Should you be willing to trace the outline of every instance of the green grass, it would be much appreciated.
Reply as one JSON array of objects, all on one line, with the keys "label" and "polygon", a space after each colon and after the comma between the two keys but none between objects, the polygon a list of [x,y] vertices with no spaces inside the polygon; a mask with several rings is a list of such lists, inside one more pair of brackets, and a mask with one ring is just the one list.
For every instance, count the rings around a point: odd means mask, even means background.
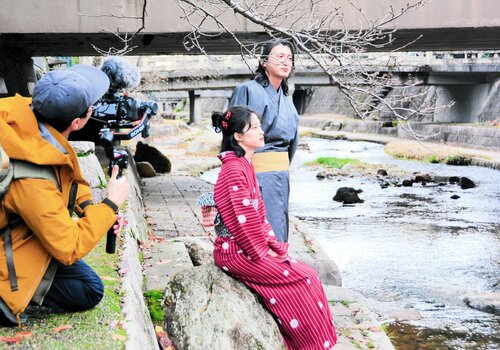
[{"label": "green grass", "polygon": [[[121,310],[120,277],[117,272],[118,262],[117,254],[105,254],[105,237],[85,259],[103,279],[105,294],[103,299],[98,306],[91,310],[83,312],[52,314],[38,314],[30,316],[26,324],[20,329],[16,327],[0,327],[0,336],[13,337],[20,332],[31,332],[32,336],[24,339],[17,344],[8,345],[0,341],[0,349],[84,349],[124,349],[127,336],[122,327],[124,317]],[[54,328],[69,324],[72,328],[56,333]]]},{"label": "green grass", "polygon": [[347,158],[325,157],[320,157],[315,160],[316,161],[305,163],[308,165],[321,165],[325,167],[341,169],[344,166],[348,164],[353,164],[358,165],[362,163],[359,160],[355,159]]},{"label": "green grass", "polygon": [[163,305],[163,292],[160,290],[151,290],[145,292],[144,295],[151,318],[154,324],[159,325],[163,327],[164,320],[165,316]]},{"label": "green grass", "polygon": [[469,157],[463,156],[454,156],[440,157],[436,155],[432,155],[428,157],[423,161],[425,162],[434,163],[432,164],[442,163],[448,165],[456,165],[467,166],[471,164],[473,160]]}]

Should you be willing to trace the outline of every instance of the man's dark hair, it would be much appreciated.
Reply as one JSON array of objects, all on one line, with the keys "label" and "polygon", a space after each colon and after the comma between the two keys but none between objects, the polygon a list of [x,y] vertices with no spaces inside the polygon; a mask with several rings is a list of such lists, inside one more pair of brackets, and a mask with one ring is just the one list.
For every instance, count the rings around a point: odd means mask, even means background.
[{"label": "man's dark hair", "polygon": [[261,116],[256,112],[246,106],[233,106],[224,113],[216,112],[212,113],[212,125],[216,132],[222,132],[223,136],[221,147],[221,152],[230,151],[234,151],[238,157],[245,156],[245,151],[238,143],[234,137],[234,133],[244,133],[252,127],[251,122],[252,114],[255,114],[261,121]]},{"label": "man's dark hair", "polygon": [[[294,68],[294,64],[295,52],[293,45],[290,41],[282,39],[276,39],[269,41],[263,45],[258,67],[252,79],[256,80],[256,81],[265,86],[269,86],[269,80],[262,62],[266,62],[268,59],[272,50],[275,46],[282,45],[289,47],[291,51],[292,55],[292,69]],[[286,78],[281,82],[281,86],[285,95],[288,95],[289,88],[287,83],[288,79]]]},{"label": "man's dark hair", "polygon": [[71,124],[74,119],[81,118],[86,118],[88,110],[87,110],[81,114],[81,115],[69,120],[67,119],[62,118],[58,119],[51,119],[44,117],[41,113],[36,110],[33,110],[34,113],[37,120],[45,124],[47,124],[51,126],[59,132],[62,132],[68,128]]}]

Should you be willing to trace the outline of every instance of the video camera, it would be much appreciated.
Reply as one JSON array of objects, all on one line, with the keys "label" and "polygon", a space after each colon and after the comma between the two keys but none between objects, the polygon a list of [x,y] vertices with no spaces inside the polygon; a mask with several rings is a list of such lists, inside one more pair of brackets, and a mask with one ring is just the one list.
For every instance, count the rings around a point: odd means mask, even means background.
[{"label": "video camera", "polygon": [[144,138],[149,137],[150,118],[157,113],[158,107],[156,102],[152,101],[142,102],[138,99],[131,97],[126,93],[120,95],[119,91],[128,88],[135,88],[140,82],[140,73],[136,66],[131,64],[120,57],[111,57],[104,61],[101,70],[109,77],[110,83],[110,87],[107,93],[101,98],[100,103],[94,111],[92,119],[102,122],[104,127],[112,130],[114,140],[125,140],[133,138],[141,133]]},{"label": "video camera", "polygon": [[[128,154],[126,150],[118,149],[114,147],[116,141],[132,139],[140,134],[145,138],[149,136],[150,118],[156,114],[158,109],[157,103],[153,101],[142,102],[138,99],[131,97],[126,93],[121,94],[118,92],[126,88],[133,89],[140,83],[140,74],[138,68],[120,57],[110,57],[104,61],[101,70],[109,77],[110,87],[108,91],[100,100],[91,117],[90,129],[81,131],[92,134],[86,136],[86,140],[92,138],[102,146],[109,161],[108,172],[110,177],[115,164],[119,166],[118,178],[122,175],[122,170],[128,166]],[[116,237],[112,228],[107,232],[106,252],[111,254],[115,252]],[[95,140],[98,133],[100,140]]]}]

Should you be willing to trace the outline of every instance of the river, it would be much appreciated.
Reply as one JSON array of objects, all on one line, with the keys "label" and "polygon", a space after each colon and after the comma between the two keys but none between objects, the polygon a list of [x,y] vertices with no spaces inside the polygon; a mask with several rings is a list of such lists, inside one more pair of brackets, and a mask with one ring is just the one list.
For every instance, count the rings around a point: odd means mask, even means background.
[{"label": "river", "polygon": [[[394,344],[400,349],[498,349],[500,341],[500,317],[470,309],[462,301],[463,297],[474,293],[500,290],[500,171],[477,167],[460,167],[400,160],[391,157],[384,153],[382,145],[365,142],[333,141],[318,139],[302,139],[310,146],[310,151],[298,151],[291,170],[291,185],[290,212],[302,221],[343,272],[343,286],[391,306],[413,308],[422,314],[421,320],[404,323],[393,323],[390,328],[395,334]],[[476,188],[463,190],[457,185],[436,186],[390,187],[383,189],[376,180],[357,177],[345,177],[320,181],[316,179],[317,170],[302,166],[304,162],[313,160],[320,156],[354,158],[370,163],[391,165],[407,171],[449,176],[467,176],[477,184]],[[331,199],[341,185],[364,190],[359,195],[366,202],[346,207]],[[456,200],[449,198],[454,194],[461,196]]]},{"label": "river", "polygon": [[[477,167],[463,167],[432,164],[395,159],[385,154],[382,145],[366,142],[335,141],[302,137],[301,142],[309,144],[310,150],[298,150],[291,169],[290,213],[301,220],[309,233],[314,236],[332,259],[337,263],[343,274],[343,286],[360,293],[377,303],[383,313],[393,308],[405,308],[417,310],[423,315],[420,320],[396,322],[387,318],[393,342],[399,350],[422,349],[428,350],[483,349],[500,349],[500,317],[468,308],[462,300],[465,296],[480,292],[500,291],[500,171]],[[432,186],[394,187],[382,188],[376,179],[357,176],[318,180],[315,174],[319,171],[303,165],[321,156],[348,158],[356,158],[368,163],[383,164],[390,174],[394,167],[410,172],[426,173],[444,176],[465,176],[476,182],[477,188],[462,190],[458,185]],[[346,186],[362,190],[361,197],[365,203],[346,206],[332,200],[338,188]],[[461,197],[456,200],[449,198],[455,193]]]}]

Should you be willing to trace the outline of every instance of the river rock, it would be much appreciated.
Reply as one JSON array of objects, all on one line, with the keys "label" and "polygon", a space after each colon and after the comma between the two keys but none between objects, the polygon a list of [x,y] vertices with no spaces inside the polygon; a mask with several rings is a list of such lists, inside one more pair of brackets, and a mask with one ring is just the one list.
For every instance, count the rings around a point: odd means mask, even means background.
[{"label": "river rock", "polygon": [[165,290],[164,301],[166,318],[165,327],[176,349],[205,350],[209,344],[210,349],[286,349],[276,323],[271,315],[259,302],[256,295],[240,282],[232,278],[219,269],[213,264],[206,264],[192,269],[184,270],[171,278]]},{"label": "river rock", "polygon": [[433,177],[433,181],[436,183],[448,183],[449,181],[449,177],[445,176],[441,176],[437,175]]},{"label": "river rock", "polygon": [[169,159],[160,151],[154,147],[139,141],[136,146],[136,151],[134,157],[135,162],[149,162],[157,173],[169,173],[171,170],[171,163]]},{"label": "river rock", "polygon": [[321,171],[316,174],[316,178],[319,180],[322,180],[326,178],[327,174],[325,171]]},{"label": "river rock", "polygon": [[461,197],[455,194],[453,195],[449,198],[454,199],[458,199]]},{"label": "river rock", "polygon": [[140,177],[152,177],[156,176],[156,172],[152,165],[148,162],[143,161],[141,162],[137,162],[136,165],[137,170]]},{"label": "river rock", "polygon": [[460,182],[460,177],[454,176],[453,176],[449,178],[449,182],[452,184],[455,184]]},{"label": "river rock", "polygon": [[354,188],[350,187],[342,187],[337,190],[336,194],[333,198],[334,201],[343,202],[343,204],[351,204],[360,203],[365,202],[359,198],[358,193],[362,193],[362,190],[355,190]]},{"label": "river rock", "polygon": [[213,263],[213,253],[212,255],[213,248],[213,244],[208,238],[192,237],[179,237],[179,239],[183,241],[194,266],[198,266],[210,263]]},{"label": "river rock", "polygon": [[306,263],[315,269],[319,275],[323,284],[325,285],[342,286],[342,275],[340,270],[337,265],[333,260],[329,259],[313,259],[309,260],[305,259],[301,259]]},{"label": "river rock", "polygon": [[305,142],[299,142],[298,146],[297,147],[298,150],[304,150],[309,151],[310,149],[309,143]]},{"label": "river rock", "polygon": [[402,186],[405,187],[412,187],[413,183],[413,180],[409,179],[406,179],[402,181]]},{"label": "river rock", "polygon": [[388,174],[386,170],[384,169],[381,169],[377,170],[377,175],[382,176],[388,176]]},{"label": "river rock", "polygon": [[500,315],[500,292],[491,292],[487,293],[482,293],[471,296],[464,297],[464,301],[469,307],[485,312]]},{"label": "river rock", "polygon": [[390,185],[391,184],[387,181],[383,181],[379,183],[380,187],[383,189],[388,188]]},{"label": "river rock", "polygon": [[464,189],[468,189],[476,187],[475,183],[473,181],[466,177],[461,177],[459,183],[461,188]]},{"label": "river rock", "polygon": [[428,174],[425,174],[421,175],[416,175],[414,181],[414,182],[419,183],[419,182],[423,183],[427,183],[432,181],[432,179],[430,175]]},{"label": "river rock", "polygon": [[393,318],[399,321],[412,320],[420,320],[422,317],[421,312],[415,309],[408,309],[404,308],[406,309],[394,309],[388,310],[386,314],[389,318]]},{"label": "river rock", "polygon": [[92,195],[95,202],[101,202],[107,195],[106,186],[107,184],[106,177],[95,153],[95,146],[93,142],[81,141],[71,141],[70,144],[74,149],[78,156],[78,159],[82,174],[89,184]]}]

